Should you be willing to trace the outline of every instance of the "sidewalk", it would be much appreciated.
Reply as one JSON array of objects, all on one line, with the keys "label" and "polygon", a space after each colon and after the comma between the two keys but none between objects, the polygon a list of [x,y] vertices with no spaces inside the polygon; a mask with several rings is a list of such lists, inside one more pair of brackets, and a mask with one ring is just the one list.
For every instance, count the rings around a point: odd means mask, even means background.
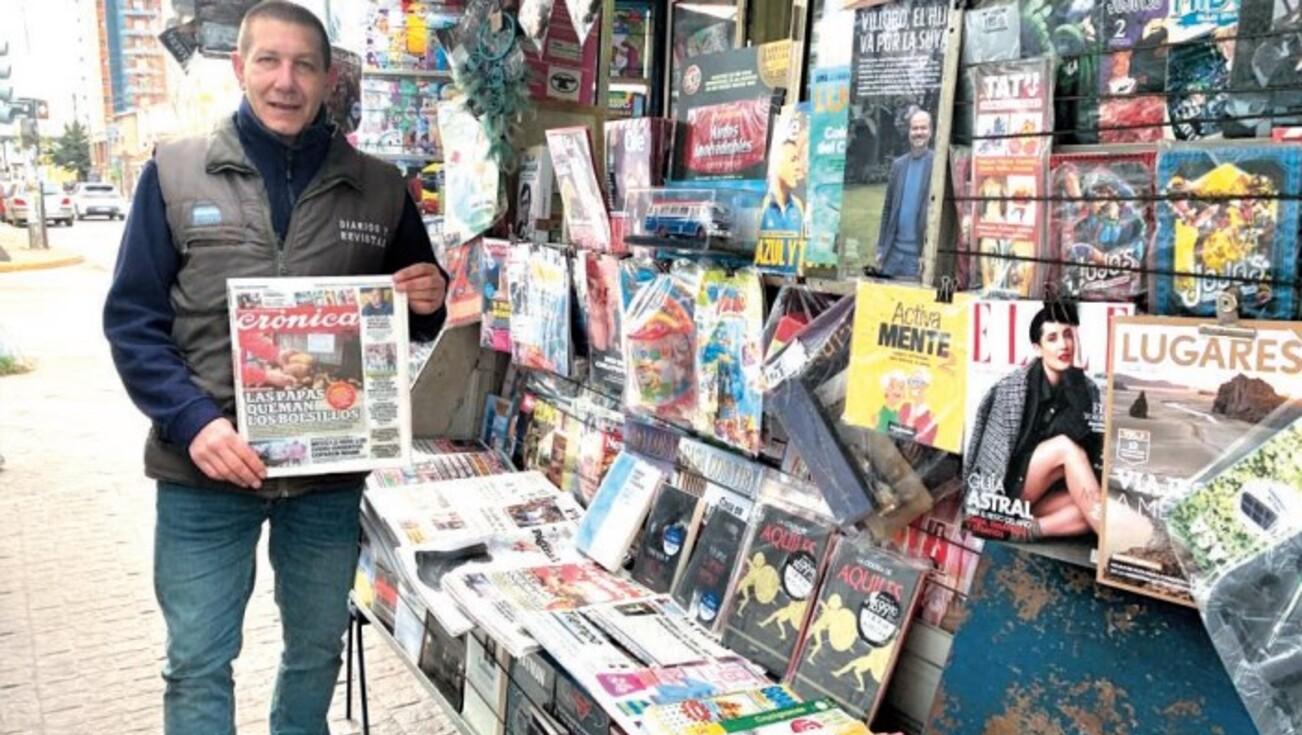
[{"label": "sidewalk", "polygon": [[71,251],[54,248],[42,250],[29,250],[28,232],[23,229],[3,227],[0,230],[0,251],[9,257],[6,261],[0,254],[0,273],[54,268],[77,264],[83,261],[83,257]]}]

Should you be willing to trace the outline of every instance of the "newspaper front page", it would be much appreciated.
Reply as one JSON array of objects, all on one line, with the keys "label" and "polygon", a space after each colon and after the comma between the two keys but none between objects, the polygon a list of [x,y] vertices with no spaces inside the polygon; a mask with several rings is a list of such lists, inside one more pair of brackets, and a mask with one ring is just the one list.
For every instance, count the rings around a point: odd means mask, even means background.
[{"label": "newspaper front page", "polygon": [[411,438],[409,386],[407,296],[395,290],[390,276],[259,279],[231,279],[227,282],[239,432],[265,462],[269,477],[350,472],[405,466],[409,461]]}]

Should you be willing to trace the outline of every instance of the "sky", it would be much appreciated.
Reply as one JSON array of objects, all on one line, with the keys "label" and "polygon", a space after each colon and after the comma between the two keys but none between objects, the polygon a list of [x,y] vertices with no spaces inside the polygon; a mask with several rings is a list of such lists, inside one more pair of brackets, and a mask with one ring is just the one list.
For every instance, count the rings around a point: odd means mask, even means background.
[{"label": "sky", "polygon": [[[9,40],[13,74],[11,80],[15,88],[15,96],[46,99],[50,104],[52,127],[71,121],[73,114],[73,97],[77,88],[78,68],[76,53],[79,3],[74,0],[0,0],[0,7],[6,7],[7,22],[0,26],[0,37]],[[8,8],[14,8],[17,12],[11,15]]]}]

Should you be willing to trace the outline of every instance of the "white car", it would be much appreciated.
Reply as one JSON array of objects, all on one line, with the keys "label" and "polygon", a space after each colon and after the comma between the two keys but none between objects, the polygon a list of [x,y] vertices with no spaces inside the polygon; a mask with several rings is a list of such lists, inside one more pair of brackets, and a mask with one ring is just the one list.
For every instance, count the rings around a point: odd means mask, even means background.
[{"label": "white car", "polygon": [[104,216],[110,219],[125,219],[127,211],[127,204],[114,185],[107,183],[78,183],[72,194],[76,219],[81,220],[93,216]]},{"label": "white car", "polygon": [[[42,187],[45,220],[72,227],[74,216],[74,209],[71,197],[63,192],[60,187],[47,181]],[[9,222],[24,228],[34,210],[35,190],[18,188],[6,201],[5,215]]]}]

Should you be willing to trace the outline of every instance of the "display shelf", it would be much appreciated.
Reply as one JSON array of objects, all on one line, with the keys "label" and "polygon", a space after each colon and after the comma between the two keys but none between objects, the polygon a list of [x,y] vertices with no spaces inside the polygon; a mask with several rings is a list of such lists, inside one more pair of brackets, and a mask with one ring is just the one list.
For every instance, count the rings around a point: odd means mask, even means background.
[{"label": "display shelf", "polygon": [[388,77],[415,78],[452,79],[453,75],[451,70],[414,70],[392,69],[367,68],[362,71],[365,76]]},{"label": "display shelf", "polygon": [[430,163],[439,162],[443,160],[441,156],[430,156],[412,153],[382,153],[369,151],[362,149],[361,152],[382,160],[397,162],[422,162],[426,165]]},{"label": "display shelf", "polygon": [[[451,705],[415,662],[411,660],[401,646],[369,608],[359,603],[351,591],[349,596],[351,607],[369,623],[369,628],[384,641],[415,679],[420,687],[443,712],[449,721],[461,735],[479,735],[461,716],[459,711]],[[353,662],[349,661],[347,665],[351,666]]]}]

